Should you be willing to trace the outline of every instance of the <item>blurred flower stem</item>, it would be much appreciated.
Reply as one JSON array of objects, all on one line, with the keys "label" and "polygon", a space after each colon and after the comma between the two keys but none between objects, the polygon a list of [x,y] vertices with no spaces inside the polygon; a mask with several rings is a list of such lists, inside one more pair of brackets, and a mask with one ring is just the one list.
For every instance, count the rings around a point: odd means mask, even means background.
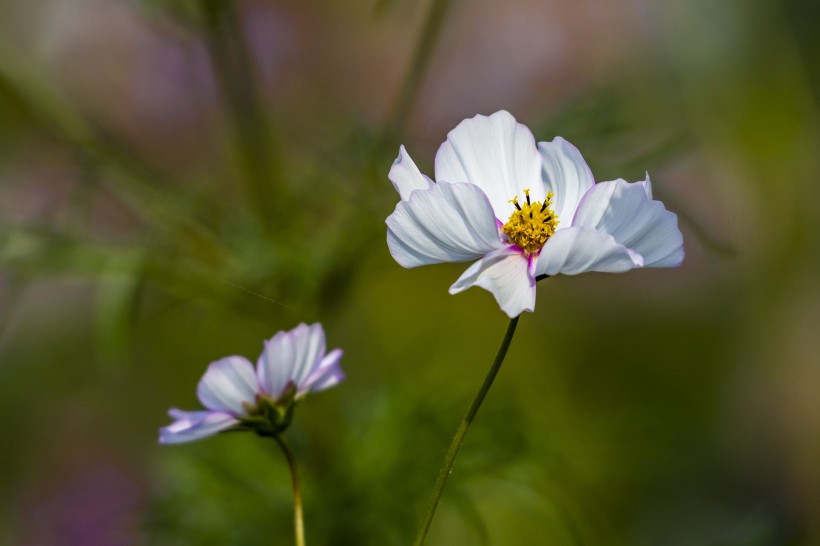
[{"label": "blurred flower stem", "polygon": [[301,490],[295,457],[284,437],[280,435],[275,435],[274,438],[281,448],[287,460],[291,472],[294,501],[294,522],[295,546],[305,546],[304,524],[301,494]]},{"label": "blurred flower stem", "polygon": [[281,217],[275,210],[280,200],[284,200],[279,187],[276,173],[278,169],[278,159],[267,121],[267,114],[261,104],[253,74],[253,68],[240,17],[234,2],[229,0],[200,0],[205,26],[205,36],[212,61],[214,73],[230,115],[236,144],[236,151],[250,206],[255,209],[263,226],[270,231],[276,219]]},{"label": "blurred flower stem", "polygon": [[408,116],[412,109],[417,92],[423,81],[431,58],[436,46],[448,12],[454,0],[433,0],[430,6],[409,67],[406,73],[392,112],[391,121],[387,128],[386,138],[390,139],[402,133]]},{"label": "blurred flower stem", "polygon": [[442,467],[439,473],[431,495],[423,522],[413,546],[420,546],[424,543],[440,499],[457,455],[466,435],[504,360],[516,329],[520,315],[511,319],[504,337],[493,362],[480,388],[461,422],[447,453]]},{"label": "blurred flower stem", "polygon": [[[83,169],[93,171],[96,175],[82,179],[84,183],[111,195],[136,215],[145,225],[177,238],[183,233],[210,248],[217,249],[218,245],[209,231],[186,215],[180,214],[174,203],[163,195],[161,189],[169,185],[164,175],[109,135],[102,135],[97,128],[100,124],[86,119],[60,91],[49,78],[38,72],[16,47],[0,36],[0,97],[15,102],[22,114],[29,118],[33,124],[75,154]],[[95,173],[105,173],[101,177]]]}]

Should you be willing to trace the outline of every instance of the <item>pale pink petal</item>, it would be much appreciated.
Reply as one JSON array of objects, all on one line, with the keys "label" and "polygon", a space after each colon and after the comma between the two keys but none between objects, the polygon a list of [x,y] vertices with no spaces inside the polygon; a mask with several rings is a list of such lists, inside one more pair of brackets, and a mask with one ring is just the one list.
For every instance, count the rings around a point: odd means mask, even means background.
[{"label": "pale pink petal", "polygon": [[501,309],[510,317],[516,317],[524,311],[533,311],[535,303],[535,281],[531,271],[530,262],[516,247],[506,247],[489,253],[480,260],[470,266],[450,288],[450,293],[455,294],[474,286],[479,286],[489,291],[493,294]]},{"label": "pale pink petal", "polygon": [[256,376],[252,364],[245,358],[238,356],[231,356],[212,363],[198,384],[197,393],[200,400],[205,407],[211,410],[227,412],[237,415],[245,415],[246,411],[243,406],[243,402],[254,404],[257,387]]},{"label": "pale pink petal", "polygon": [[498,218],[504,223],[515,209],[509,201],[515,197],[524,198],[523,190],[528,188],[534,201],[543,201],[546,192],[541,173],[542,161],[533,136],[527,127],[517,122],[509,112],[500,111],[488,116],[477,116],[463,121],[449,133],[447,139],[438,150],[435,160],[435,177],[437,182],[466,182],[477,185],[484,191]]},{"label": "pale pink petal", "polygon": [[501,246],[496,220],[489,202],[480,188],[470,184],[452,184],[441,182],[426,190],[415,190],[409,200],[398,203],[394,212],[386,220],[388,228],[387,236],[388,246],[393,257],[401,266],[410,267],[443,262],[459,262],[475,259]]},{"label": "pale pink petal", "polygon": [[159,443],[164,444],[172,444],[188,442],[202,439],[239,424],[239,420],[229,413],[210,411],[197,411],[189,412],[173,409],[168,413],[175,421],[171,424],[160,429]]},{"label": "pale pink petal", "polygon": [[325,356],[318,367],[310,374],[297,394],[297,398],[303,396],[309,392],[318,392],[334,386],[344,379],[345,375],[340,366],[340,362],[343,352],[339,349],[335,349]]},{"label": "pale pink petal", "polygon": [[324,330],[320,323],[315,323],[304,328],[298,327],[291,332],[294,337],[296,348],[296,358],[290,378],[300,390],[308,378],[321,363],[326,351],[326,339]]},{"label": "pale pink petal", "polygon": [[299,390],[310,375],[321,362],[325,351],[325,336],[321,323],[311,325],[301,324],[290,331],[277,333],[272,339],[267,342],[257,364],[257,372],[261,389],[265,393],[275,398],[281,395],[283,390],[291,383]]}]

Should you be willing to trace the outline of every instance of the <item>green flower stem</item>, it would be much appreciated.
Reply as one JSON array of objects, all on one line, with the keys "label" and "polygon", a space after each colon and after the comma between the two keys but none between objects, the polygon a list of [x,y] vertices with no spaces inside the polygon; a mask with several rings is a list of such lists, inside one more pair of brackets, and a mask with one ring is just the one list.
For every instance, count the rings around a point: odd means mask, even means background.
[{"label": "green flower stem", "polygon": [[401,86],[394,106],[388,131],[388,136],[392,137],[401,133],[411,110],[418,90],[422,83],[449,11],[454,0],[433,0],[430,6],[410,64]]},{"label": "green flower stem", "polygon": [[281,448],[287,460],[291,472],[294,501],[294,524],[295,546],[305,546],[305,542],[304,525],[300,484],[298,474],[296,460],[285,439],[280,435],[275,435],[274,438]]},{"label": "green flower stem", "polygon": [[7,96],[16,109],[37,127],[71,150],[86,174],[98,171],[105,176],[81,178],[89,189],[104,191],[112,195],[151,228],[165,232],[170,237],[179,237],[181,231],[200,240],[205,245],[215,246],[212,235],[200,224],[183,215],[158,189],[168,186],[166,175],[136,157],[134,152],[114,139],[105,136],[95,129],[95,123],[86,119],[47,77],[34,68],[34,63],[0,34],[0,96]]},{"label": "green flower stem", "polygon": [[205,26],[205,35],[212,61],[215,77],[228,110],[229,120],[232,124],[233,134],[238,163],[246,188],[247,197],[267,230],[273,230],[276,219],[283,217],[271,208],[280,207],[281,199],[276,199],[277,191],[281,193],[278,183],[279,156],[268,123],[268,113],[261,102],[253,72],[253,65],[235,0],[200,0]]},{"label": "green flower stem", "polygon": [[440,499],[457,455],[465,437],[504,360],[516,329],[519,317],[511,318],[505,335],[494,360],[480,388],[467,412],[462,420],[452,441],[433,489],[423,523],[414,542],[414,546],[421,546],[424,542],[427,535]]}]

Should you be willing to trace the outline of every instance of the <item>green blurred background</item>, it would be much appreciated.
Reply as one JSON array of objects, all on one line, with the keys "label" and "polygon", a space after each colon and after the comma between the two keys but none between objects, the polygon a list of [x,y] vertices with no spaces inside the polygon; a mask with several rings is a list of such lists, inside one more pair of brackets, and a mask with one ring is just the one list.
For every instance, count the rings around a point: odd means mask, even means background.
[{"label": "green blurred background", "polygon": [[331,346],[345,349],[346,382],[300,406],[289,434],[305,479],[307,538],[311,546],[410,544],[447,444],[494,354],[507,322],[490,295],[478,288],[453,297],[446,290],[465,267],[458,264],[403,270],[386,249],[384,220],[398,199],[386,176],[402,142],[426,173],[447,131],[466,117],[507,108],[542,141],[561,135],[580,147],[598,180],[652,176],[657,196],[679,215],[688,256],[680,269],[553,278],[539,284],[536,312],[523,317],[506,363],[462,450],[431,531],[429,545],[820,545],[820,282],[820,212],[820,4],[806,0],[691,1],[387,0],[352,1],[110,0],[0,0],[0,431],[0,542],[11,545],[291,545],[291,494],[286,466],[274,443],[246,435],[227,435],[180,447],[156,445],[169,406],[196,409],[195,385],[209,362],[233,353],[256,359],[265,338],[300,321],[323,321]]}]

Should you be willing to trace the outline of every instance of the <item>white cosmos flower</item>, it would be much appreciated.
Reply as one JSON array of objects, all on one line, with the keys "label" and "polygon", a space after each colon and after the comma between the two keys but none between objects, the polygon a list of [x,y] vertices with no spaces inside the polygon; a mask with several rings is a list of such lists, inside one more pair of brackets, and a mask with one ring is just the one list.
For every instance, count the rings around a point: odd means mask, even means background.
[{"label": "white cosmos flower", "polygon": [[262,435],[276,435],[289,425],[293,405],[311,392],[317,392],[335,385],[345,377],[339,366],[342,350],[336,349],[326,354],[325,335],[321,324],[309,325],[301,324],[289,332],[281,331],[266,342],[255,368],[248,360],[240,356],[227,357],[211,363],[198,385],[197,394],[206,411],[186,411],[171,409],[168,414],[176,421],[160,430],[159,443],[168,444],[198,440],[231,428],[242,428],[252,430]]},{"label": "white cosmos flower", "polygon": [[440,147],[435,158],[435,182],[421,173],[402,145],[388,176],[402,199],[387,220],[387,241],[391,254],[400,265],[410,268],[433,263],[475,261],[450,288],[452,295],[475,285],[491,291],[504,313],[512,317],[534,309],[536,278],[560,274],[573,275],[590,271],[622,272],[638,267],[677,267],[684,258],[683,243],[675,214],[666,210],[662,203],[652,199],[650,179],[630,184],[621,179],[595,184],[591,171],[578,150],[561,137],[537,144],[531,132],[504,110],[488,116],[477,116],[459,123]]}]

